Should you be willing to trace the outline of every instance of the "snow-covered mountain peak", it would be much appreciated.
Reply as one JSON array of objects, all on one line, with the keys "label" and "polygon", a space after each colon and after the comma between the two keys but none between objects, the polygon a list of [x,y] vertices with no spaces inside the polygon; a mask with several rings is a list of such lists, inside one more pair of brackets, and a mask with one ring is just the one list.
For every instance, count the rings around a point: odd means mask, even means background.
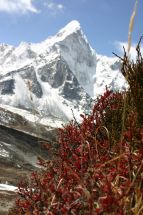
[{"label": "snow-covered mountain peak", "polygon": [[81,28],[80,23],[76,20],[74,20],[69,23],[63,28],[58,32],[57,36],[60,36],[64,34],[66,35],[64,36],[69,35],[78,31],[82,29]]},{"label": "snow-covered mountain peak", "polygon": [[96,55],[95,50],[92,49],[87,39],[82,30],[78,21],[74,20],[75,21],[72,21],[63,28],[54,36],[50,37],[41,43],[37,44],[31,44],[31,50],[38,54],[40,56],[44,56],[49,62],[49,59],[50,55],[52,59],[58,54],[68,65],[71,70],[76,76],[80,84],[86,91],[90,96],[93,96],[93,78],[92,78],[95,73],[96,65]]},{"label": "snow-covered mountain peak", "polygon": [[71,108],[77,117],[80,111],[82,112],[89,110],[88,104],[92,101],[91,97],[95,98],[100,95],[103,94],[106,86],[112,89],[123,89],[126,84],[124,79],[119,69],[120,67],[120,62],[115,57],[111,58],[96,54],[95,50],[90,45],[82,30],[79,21],[74,20],[61,29],[55,36],[50,37],[44,41],[38,44],[22,42],[16,47],[4,44],[0,44],[0,103],[14,107],[30,111],[34,108],[40,115],[44,113],[46,116],[58,119],[66,120],[73,117],[72,116]]},{"label": "snow-covered mountain peak", "polygon": [[42,47],[48,48],[56,44],[58,44],[63,41],[70,37],[70,39],[73,35],[73,37],[77,36],[75,37],[81,36],[79,37],[84,37],[86,44],[87,42],[87,40],[80,26],[80,23],[78,21],[74,20],[72,21],[60,30],[59,29],[58,33],[53,36],[48,37],[46,40],[38,44],[32,44],[32,48],[36,50],[37,52],[37,48],[41,47],[44,48]]}]

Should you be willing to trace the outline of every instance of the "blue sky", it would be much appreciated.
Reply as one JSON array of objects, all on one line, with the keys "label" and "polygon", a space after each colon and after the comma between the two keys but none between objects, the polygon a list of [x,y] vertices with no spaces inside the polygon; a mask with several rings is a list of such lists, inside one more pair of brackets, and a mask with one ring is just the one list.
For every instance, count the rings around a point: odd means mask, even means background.
[{"label": "blue sky", "polygon": [[[121,45],[127,41],[128,35],[128,28],[130,17],[131,16],[135,1],[133,0],[0,0],[0,43],[6,43],[11,44],[17,46],[21,41],[34,42],[39,42],[46,39],[48,36],[53,35],[61,28],[63,27],[69,22],[73,20],[78,20],[81,24],[83,30],[92,46],[98,53],[107,55],[112,57],[112,52],[117,52]],[[143,0],[139,0],[139,3],[133,32],[132,37],[132,43],[135,44],[143,33]]]}]

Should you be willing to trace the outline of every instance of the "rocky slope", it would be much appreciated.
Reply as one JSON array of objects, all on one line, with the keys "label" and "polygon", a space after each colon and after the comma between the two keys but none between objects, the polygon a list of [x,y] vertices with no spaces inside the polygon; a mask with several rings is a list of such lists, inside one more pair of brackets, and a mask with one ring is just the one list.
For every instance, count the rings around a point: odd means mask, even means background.
[{"label": "rocky slope", "polygon": [[[0,136],[1,134],[0,143],[0,215],[4,215],[8,213],[9,208],[12,207],[13,204],[16,197],[17,196],[16,191],[18,185],[21,180],[24,180],[29,178],[31,172],[38,169],[39,167],[37,164],[37,157],[40,156],[47,158],[52,159],[53,154],[54,153],[50,151],[46,151],[42,146],[42,143],[46,143],[48,139],[48,142],[48,143],[53,145],[54,141],[53,136],[52,138],[53,133],[49,134],[47,139],[39,138],[37,134],[33,136],[24,132],[16,130],[16,129],[4,126],[0,126]],[[16,125],[18,126],[19,124],[19,130],[21,129],[22,131],[22,124],[17,121]],[[49,140],[51,137],[52,143]],[[16,116],[15,119],[17,118],[18,120],[18,116]],[[22,122],[22,118],[19,118],[21,121]]]}]

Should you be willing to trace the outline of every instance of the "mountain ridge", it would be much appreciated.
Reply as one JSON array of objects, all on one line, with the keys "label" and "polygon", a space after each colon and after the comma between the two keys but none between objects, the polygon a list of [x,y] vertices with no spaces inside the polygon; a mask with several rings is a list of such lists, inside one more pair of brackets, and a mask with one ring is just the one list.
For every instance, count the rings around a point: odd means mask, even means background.
[{"label": "mountain ridge", "polygon": [[95,50],[90,45],[86,37],[83,32],[79,22],[75,20],[69,23],[55,35],[46,39],[46,40],[36,44],[32,43],[21,42],[19,46],[17,47],[1,44],[0,47],[0,102],[3,104],[18,108],[25,109],[31,111],[34,109],[43,117],[47,116],[56,117],[63,120],[64,122],[72,119],[74,113],[78,120],[81,112],[88,112],[90,110],[92,99],[102,94],[107,86],[114,90],[123,89],[126,84],[124,79],[119,70],[120,66],[119,60],[115,58],[107,57],[97,54]]}]

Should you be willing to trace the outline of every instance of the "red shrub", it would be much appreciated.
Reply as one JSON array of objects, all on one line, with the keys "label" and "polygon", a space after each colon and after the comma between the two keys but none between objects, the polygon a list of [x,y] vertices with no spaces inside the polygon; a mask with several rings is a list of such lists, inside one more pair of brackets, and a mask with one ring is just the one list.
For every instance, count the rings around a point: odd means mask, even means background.
[{"label": "red shrub", "polygon": [[142,181],[143,163],[142,159],[143,155],[143,130],[138,124],[135,112],[126,111],[126,119],[124,129],[122,129],[122,117],[124,105],[124,94],[111,92],[107,90],[104,95],[99,98],[94,107],[91,115],[81,115],[83,120],[80,125],[75,122],[72,122],[63,128],[59,130],[59,145],[60,143],[59,156],[53,161],[46,161],[39,157],[39,163],[42,169],[38,172],[32,173],[30,183],[27,185],[21,184],[19,188],[19,193],[20,197],[16,203],[17,214],[50,215],[71,215],[78,215],[115,214],[139,214],[143,213],[142,200]]},{"label": "red shrub", "polygon": [[108,90],[97,101],[90,115],[81,115],[82,119],[82,123],[72,122],[63,128],[59,130],[59,150],[58,155],[55,160],[47,161],[39,157],[39,164],[41,167],[41,171],[32,173],[30,183],[21,184],[19,187],[19,199],[17,200],[14,214],[24,215],[96,215],[109,214],[126,215],[130,214],[139,215],[143,214],[143,124],[142,126],[143,118],[143,59],[140,50],[140,46],[141,38],[137,47],[137,57],[136,62],[130,61],[125,51],[124,58],[119,58],[123,61],[121,70],[129,85],[129,91],[124,93],[114,93]]}]

